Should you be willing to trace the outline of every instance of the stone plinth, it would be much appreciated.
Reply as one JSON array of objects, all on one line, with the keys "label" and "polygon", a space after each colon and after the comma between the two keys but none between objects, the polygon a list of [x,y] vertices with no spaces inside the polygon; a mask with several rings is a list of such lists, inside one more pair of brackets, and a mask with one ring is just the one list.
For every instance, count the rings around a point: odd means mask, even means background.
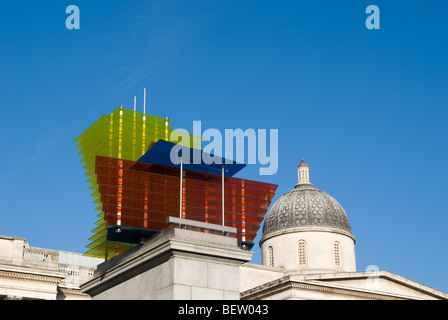
[{"label": "stone plinth", "polygon": [[229,299],[239,299],[239,267],[250,260],[253,253],[240,248],[235,238],[220,235],[176,228],[174,228],[145,243],[98,266],[97,274],[95,278],[81,286],[82,291],[91,295],[93,300],[131,300],[154,299],[174,300]]}]

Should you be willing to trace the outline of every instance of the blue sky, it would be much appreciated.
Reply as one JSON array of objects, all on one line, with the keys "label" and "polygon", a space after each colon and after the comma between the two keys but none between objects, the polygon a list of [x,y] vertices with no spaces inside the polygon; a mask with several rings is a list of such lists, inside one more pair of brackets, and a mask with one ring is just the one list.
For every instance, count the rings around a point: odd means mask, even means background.
[{"label": "blue sky", "polygon": [[[74,139],[103,114],[108,114],[121,105],[132,110],[134,95],[138,100],[138,108],[142,111],[143,88],[148,88],[148,113],[172,119],[174,127],[192,130],[192,121],[201,120],[203,129],[279,129],[279,170],[275,176],[258,176],[258,165],[251,165],[238,176],[279,185],[275,200],[297,183],[296,167],[303,156],[310,167],[311,182],[337,199],[346,210],[356,239],[357,269],[362,272],[370,264],[448,293],[446,271],[448,238],[446,232],[448,222],[447,195],[448,43],[446,17],[448,6],[446,1],[286,1],[245,0],[73,1],[3,1],[0,5],[0,234],[27,238],[32,246],[84,253],[96,215]],[[367,30],[365,9],[372,3],[381,9],[381,30]],[[65,8],[72,4],[80,7],[80,30],[67,30]],[[256,244],[253,262],[260,263],[259,248]]]}]

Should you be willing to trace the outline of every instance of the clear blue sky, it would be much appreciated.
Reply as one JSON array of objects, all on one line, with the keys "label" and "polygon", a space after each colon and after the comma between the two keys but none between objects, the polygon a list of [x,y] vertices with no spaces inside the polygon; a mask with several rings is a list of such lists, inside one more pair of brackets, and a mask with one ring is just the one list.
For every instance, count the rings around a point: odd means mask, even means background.
[{"label": "clear blue sky", "polygon": [[[238,176],[278,184],[276,199],[297,184],[296,167],[303,156],[310,167],[312,183],[336,198],[346,210],[356,239],[357,268],[360,272],[373,265],[448,293],[447,265],[448,181],[447,121],[448,117],[448,27],[446,21],[448,2],[441,0],[421,1],[308,1],[222,0],[96,1],[76,0],[30,1],[1,1],[0,9],[0,234],[25,237],[32,246],[84,253],[95,221],[95,205],[73,140],[103,114],[108,114],[120,105],[132,109],[135,94],[141,111],[143,88],[147,88],[149,114],[172,118],[174,128],[192,129],[192,121],[201,119],[203,128],[279,129],[279,170],[276,175],[259,177],[257,165],[250,166]],[[372,3],[381,9],[381,30],[367,30],[365,9]],[[80,30],[67,30],[65,7],[76,4],[81,12]],[[253,262],[259,263],[260,255],[257,243]]]}]

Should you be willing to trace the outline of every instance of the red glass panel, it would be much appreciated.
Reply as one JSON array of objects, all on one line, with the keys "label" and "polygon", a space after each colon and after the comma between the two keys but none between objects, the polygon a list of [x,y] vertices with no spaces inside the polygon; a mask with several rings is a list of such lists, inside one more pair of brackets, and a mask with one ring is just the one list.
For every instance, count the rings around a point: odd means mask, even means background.
[{"label": "red glass panel", "polygon": [[[107,224],[159,230],[167,229],[166,220],[168,216],[179,216],[180,188],[180,173],[179,169],[119,159],[97,156],[95,170],[105,218]],[[224,225],[237,228],[236,238],[252,243],[274,195],[277,185],[230,177],[225,177],[224,200]],[[183,203],[183,218],[217,224],[222,224],[222,177],[218,175],[184,170],[182,183]]]}]

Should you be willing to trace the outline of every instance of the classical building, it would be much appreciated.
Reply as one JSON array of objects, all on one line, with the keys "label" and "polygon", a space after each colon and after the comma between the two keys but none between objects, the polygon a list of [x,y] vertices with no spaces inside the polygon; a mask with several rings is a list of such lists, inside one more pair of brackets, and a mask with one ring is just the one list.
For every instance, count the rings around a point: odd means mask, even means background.
[{"label": "classical building", "polygon": [[404,300],[448,300],[448,294],[386,271],[356,272],[355,241],[347,215],[341,205],[327,193],[316,188],[310,183],[308,167],[303,160],[298,167],[299,180],[295,188],[280,197],[267,213],[260,242],[262,261],[261,265],[250,263],[253,253],[245,243],[238,240],[237,228],[182,218],[169,217],[165,223],[170,227],[145,239],[132,248],[106,261],[74,253],[31,247],[23,238],[0,236],[0,299],[49,300],[91,299],[96,300],[181,300],[215,299],[220,300],[258,300],[262,299],[283,300],[297,299]]},{"label": "classical building", "polygon": [[346,212],[338,202],[327,193],[316,188],[310,182],[308,165],[302,160],[298,168],[298,183],[295,188],[278,199],[267,214],[260,243],[262,256],[262,265],[248,263],[253,255],[232,236],[237,229],[183,219],[171,219],[172,228],[143,242],[131,250],[100,265],[94,278],[80,287],[95,299],[242,299],[247,300],[270,299],[281,300],[296,299],[403,300],[448,299],[448,294],[386,271],[356,272],[355,241]]},{"label": "classical building", "polygon": [[340,204],[327,193],[316,188],[310,182],[310,174],[308,165],[302,160],[298,167],[298,183],[294,189],[284,194],[275,202],[266,216],[260,243],[262,255],[262,265],[243,264],[240,269],[240,285],[241,299],[360,299],[365,300],[448,299],[447,294],[416,282],[386,271],[375,270],[367,272],[356,272],[355,239],[346,213]]},{"label": "classical building", "polygon": [[80,291],[80,285],[93,277],[96,266],[105,260],[101,259],[83,256],[82,254],[31,247],[24,238],[4,236],[0,236],[0,300],[90,300],[90,296]]}]

